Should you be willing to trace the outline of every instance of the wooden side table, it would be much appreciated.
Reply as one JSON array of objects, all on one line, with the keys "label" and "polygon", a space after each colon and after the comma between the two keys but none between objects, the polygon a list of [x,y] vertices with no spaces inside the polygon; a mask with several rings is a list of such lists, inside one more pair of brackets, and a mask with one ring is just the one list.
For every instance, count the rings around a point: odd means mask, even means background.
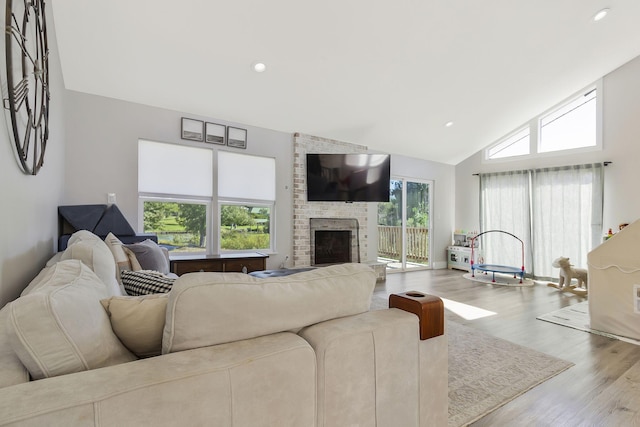
[{"label": "wooden side table", "polygon": [[251,253],[210,255],[176,256],[170,260],[170,270],[179,276],[186,273],[195,272],[240,272],[249,273],[249,272],[266,270],[266,259],[268,255],[258,252]]}]

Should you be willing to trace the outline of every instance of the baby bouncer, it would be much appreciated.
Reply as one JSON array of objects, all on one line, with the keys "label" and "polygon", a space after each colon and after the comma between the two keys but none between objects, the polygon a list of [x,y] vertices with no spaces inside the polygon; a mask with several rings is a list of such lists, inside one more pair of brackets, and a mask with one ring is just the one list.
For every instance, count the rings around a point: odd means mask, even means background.
[{"label": "baby bouncer", "polygon": [[[520,283],[523,283],[523,278],[525,273],[524,260],[524,244],[522,240],[516,236],[508,232],[501,230],[489,230],[476,235],[471,241],[471,246],[472,250],[470,263],[472,272],[472,277],[475,277],[475,270],[484,271],[485,273],[490,272],[492,273],[492,282],[495,283],[495,273],[513,274],[515,279],[519,275],[520,279]],[[474,261],[474,250],[476,246],[476,239],[488,233],[504,233],[518,240],[521,244],[522,262],[520,268],[516,267],[494,264],[486,264],[482,262],[475,264]]]}]

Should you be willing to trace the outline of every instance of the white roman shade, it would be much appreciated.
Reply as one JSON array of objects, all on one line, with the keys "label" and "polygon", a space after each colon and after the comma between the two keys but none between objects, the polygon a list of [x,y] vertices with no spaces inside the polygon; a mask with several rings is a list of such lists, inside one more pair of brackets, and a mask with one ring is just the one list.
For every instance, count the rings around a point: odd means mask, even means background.
[{"label": "white roman shade", "polygon": [[275,201],[275,158],[262,157],[221,151],[218,154],[218,197],[222,199],[227,198],[251,200]]},{"label": "white roman shade", "polygon": [[204,197],[212,197],[213,189],[213,157],[211,149],[156,142],[145,140],[139,140],[138,151],[138,192],[147,193]]}]

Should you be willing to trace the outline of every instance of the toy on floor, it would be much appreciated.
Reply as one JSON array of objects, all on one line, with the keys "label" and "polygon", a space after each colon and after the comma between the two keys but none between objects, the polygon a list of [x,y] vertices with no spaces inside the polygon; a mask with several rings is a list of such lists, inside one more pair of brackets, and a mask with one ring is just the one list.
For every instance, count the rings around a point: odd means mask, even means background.
[{"label": "toy on floor", "polygon": [[[588,287],[588,274],[586,269],[579,268],[575,268],[569,263],[569,258],[563,257],[559,257],[552,262],[552,266],[560,269],[559,276],[559,284],[552,283],[548,283],[548,286],[557,288],[563,291],[571,292],[578,295],[586,295]],[[576,289],[576,286],[572,286],[572,280],[574,277],[577,281],[577,287],[584,289]]]},{"label": "toy on floor", "polygon": [[[496,282],[495,277],[495,273],[502,273],[513,274],[515,279],[518,275],[520,277],[519,283],[522,284],[525,272],[524,261],[524,242],[516,236],[508,232],[501,230],[488,230],[476,235],[476,236],[471,239],[471,247],[472,249],[470,263],[471,267],[472,277],[475,277],[475,270],[484,271],[486,275],[488,272],[492,272],[492,283]],[[519,241],[521,246],[522,262],[521,267],[517,267],[492,264],[484,264],[484,257],[479,256],[478,263],[474,263],[474,248],[478,246],[475,240],[488,233],[502,233],[510,236]]]}]

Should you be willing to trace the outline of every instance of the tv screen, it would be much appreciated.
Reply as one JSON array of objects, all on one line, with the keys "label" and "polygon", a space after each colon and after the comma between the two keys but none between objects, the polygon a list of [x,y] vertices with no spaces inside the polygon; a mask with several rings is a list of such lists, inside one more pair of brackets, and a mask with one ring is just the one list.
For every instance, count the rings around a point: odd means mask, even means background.
[{"label": "tv screen", "polygon": [[383,202],[389,202],[390,168],[390,156],[386,154],[307,154],[307,187],[308,201]]}]

